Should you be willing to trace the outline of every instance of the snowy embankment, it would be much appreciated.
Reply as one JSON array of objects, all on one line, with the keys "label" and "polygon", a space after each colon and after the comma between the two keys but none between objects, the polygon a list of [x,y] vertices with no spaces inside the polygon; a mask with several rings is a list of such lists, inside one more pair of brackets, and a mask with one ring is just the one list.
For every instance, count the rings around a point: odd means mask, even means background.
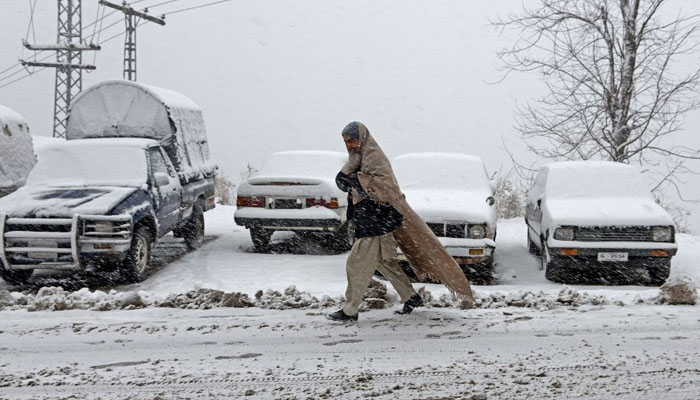
[{"label": "snowy embankment", "polygon": [[[345,287],[345,261],[347,253],[333,254],[313,244],[283,247],[279,253],[257,254],[252,252],[248,231],[233,224],[233,207],[220,206],[206,214],[207,236],[217,236],[201,249],[191,253],[157,271],[147,281],[137,284],[117,287],[108,291],[84,289],[71,291],[58,287],[42,287],[36,293],[16,291],[0,282],[0,310],[59,310],[82,309],[102,311],[151,307],[194,309],[207,309],[215,307],[257,307],[265,309],[314,309],[336,307],[342,304]],[[525,244],[525,226],[522,219],[500,221],[496,255],[499,284],[491,286],[475,286],[478,308],[519,307],[546,310],[563,306],[602,305],[665,304],[668,300],[659,288],[638,286],[569,286],[548,282],[538,267],[538,259],[528,254]],[[678,234],[679,252],[673,261],[672,277],[689,277],[691,286],[697,287],[700,280],[700,237]],[[364,310],[390,307],[398,303],[398,297],[391,287],[378,282],[367,294]],[[441,285],[417,284],[429,307],[458,307],[459,303]],[[273,240],[283,244],[289,237],[279,233]]]}]

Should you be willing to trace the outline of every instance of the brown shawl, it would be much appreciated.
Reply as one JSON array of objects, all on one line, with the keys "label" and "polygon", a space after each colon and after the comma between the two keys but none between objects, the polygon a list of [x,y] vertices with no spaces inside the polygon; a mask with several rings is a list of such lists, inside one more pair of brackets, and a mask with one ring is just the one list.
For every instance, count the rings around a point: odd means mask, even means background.
[{"label": "brown shawl", "polygon": [[[447,252],[437,238],[424,221],[410,206],[405,200],[387,157],[373,138],[364,124],[355,122],[358,126],[360,135],[360,147],[359,152],[350,152],[348,161],[341,171],[346,174],[357,172],[360,183],[367,194],[374,200],[390,204],[400,212],[404,218],[402,224],[394,233],[400,247],[417,275],[422,278],[427,277],[441,282],[452,292],[473,305],[473,294],[469,283],[461,269],[455,261]],[[355,190],[353,196],[355,204],[362,199]]]}]

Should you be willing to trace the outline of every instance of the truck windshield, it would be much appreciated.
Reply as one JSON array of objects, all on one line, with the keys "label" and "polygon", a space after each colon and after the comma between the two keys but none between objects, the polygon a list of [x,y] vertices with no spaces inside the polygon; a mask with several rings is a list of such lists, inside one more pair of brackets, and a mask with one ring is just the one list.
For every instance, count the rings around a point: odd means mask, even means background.
[{"label": "truck windshield", "polygon": [[117,145],[100,140],[89,140],[93,143],[86,143],[82,141],[67,142],[47,148],[40,152],[38,162],[27,179],[27,185],[35,185],[68,187],[79,186],[131,186],[140,187],[147,182],[147,167],[145,151],[142,147],[131,145]]}]

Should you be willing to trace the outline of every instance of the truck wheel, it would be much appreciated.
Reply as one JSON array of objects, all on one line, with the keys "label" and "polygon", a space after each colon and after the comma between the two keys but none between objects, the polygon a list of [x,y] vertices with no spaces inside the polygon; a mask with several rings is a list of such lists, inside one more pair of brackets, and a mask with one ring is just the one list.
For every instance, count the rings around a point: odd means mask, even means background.
[{"label": "truck wheel", "polygon": [[6,270],[0,265],[0,277],[6,282],[12,285],[17,286],[21,286],[25,285],[33,274],[33,270]]},{"label": "truck wheel", "polygon": [[530,230],[528,226],[527,231],[528,250],[531,254],[535,255],[539,255],[540,251],[532,240],[530,234]]},{"label": "truck wheel", "polygon": [[120,270],[123,276],[130,282],[140,282],[144,280],[149,266],[151,251],[151,244],[152,240],[149,232],[146,227],[141,226],[136,229],[133,236],[131,246],[124,261],[122,262]]},{"label": "truck wheel", "polygon": [[195,205],[190,219],[186,224],[182,231],[182,235],[186,246],[190,251],[200,248],[203,243],[204,238],[205,226],[203,211],[200,205]]},{"label": "truck wheel", "polygon": [[250,233],[252,241],[256,251],[263,251],[269,246],[271,238],[273,232],[272,231],[260,228],[250,228]]},{"label": "truck wheel", "polygon": [[552,258],[546,245],[546,243],[542,242],[541,257],[541,269],[544,269],[545,273],[545,278],[550,281],[559,283],[563,283],[562,276],[561,268],[556,264],[554,259]]},{"label": "truck wheel", "polygon": [[354,225],[351,221],[347,221],[339,230],[338,232],[334,233],[332,238],[330,242],[333,249],[338,250],[346,251],[352,248],[354,241]]},{"label": "truck wheel", "polygon": [[663,285],[670,275],[671,264],[670,259],[667,263],[661,266],[652,268],[649,271],[650,279],[649,284],[653,286],[659,286]]}]

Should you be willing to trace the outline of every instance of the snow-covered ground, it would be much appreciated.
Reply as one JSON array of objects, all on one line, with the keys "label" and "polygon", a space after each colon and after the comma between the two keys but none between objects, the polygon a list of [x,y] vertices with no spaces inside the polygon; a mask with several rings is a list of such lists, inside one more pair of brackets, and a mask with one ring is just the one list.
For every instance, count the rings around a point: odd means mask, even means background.
[{"label": "snow-covered ground", "polygon": [[[475,287],[479,308],[460,311],[442,286],[421,284],[431,302],[407,317],[392,314],[398,307],[393,289],[374,288],[375,295],[357,324],[339,325],[325,320],[322,315],[339,307],[345,288],[345,253],[336,254],[318,245],[301,243],[283,234],[275,234],[272,254],[253,254],[247,230],[233,225],[234,208],[220,206],[206,214],[208,242],[199,250],[185,255],[179,244],[171,240],[159,246],[156,272],[143,283],[105,288],[104,284],[39,273],[31,286],[20,291],[0,282],[0,398],[240,398],[435,398],[464,399],[540,398],[629,399],[696,399],[700,390],[700,314],[697,306],[672,306],[663,303],[659,288],[638,286],[565,286],[546,281],[536,259],[527,252],[523,219],[499,222],[496,257],[499,285]],[[678,235],[679,251],[673,262],[672,275],[700,279],[700,237]]]}]

